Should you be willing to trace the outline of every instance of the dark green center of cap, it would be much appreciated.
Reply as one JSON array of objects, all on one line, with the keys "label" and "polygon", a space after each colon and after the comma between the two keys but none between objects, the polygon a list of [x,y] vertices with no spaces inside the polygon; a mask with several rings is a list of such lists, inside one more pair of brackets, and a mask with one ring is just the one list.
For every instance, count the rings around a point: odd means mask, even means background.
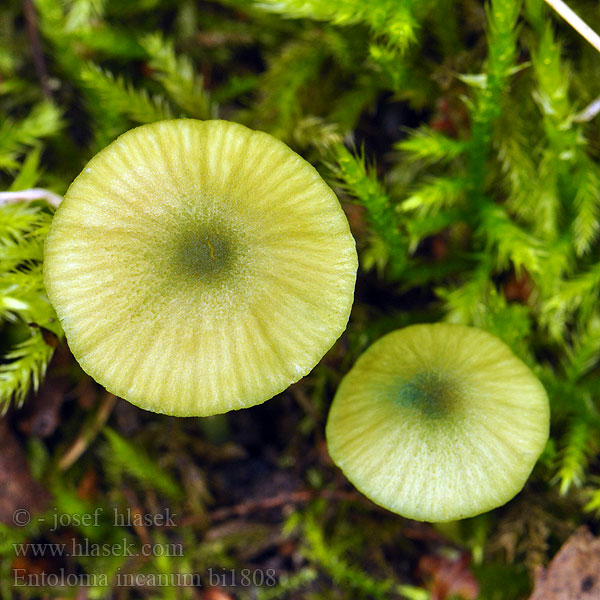
[{"label": "dark green center of cap", "polygon": [[410,379],[401,383],[397,390],[395,402],[403,407],[417,411],[429,419],[442,419],[449,415],[460,401],[461,396],[459,388],[453,377],[445,373],[433,371],[424,371],[416,374]]},{"label": "dark green center of cap", "polygon": [[199,232],[194,235],[190,235],[188,239],[184,240],[180,247],[180,257],[182,266],[187,272],[198,274],[199,276],[215,274],[222,270],[226,263],[229,252],[228,245],[226,241],[220,235],[210,232]]},{"label": "dark green center of cap", "polygon": [[231,233],[220,227],[208,227],[204,226],[181,233],[174,242],[174,254],[172,262],[172,266],[178,273],[191,281],[200,280],[207,282],[212,281],[218,281],[228,274],[234,261],[234,252]]}]

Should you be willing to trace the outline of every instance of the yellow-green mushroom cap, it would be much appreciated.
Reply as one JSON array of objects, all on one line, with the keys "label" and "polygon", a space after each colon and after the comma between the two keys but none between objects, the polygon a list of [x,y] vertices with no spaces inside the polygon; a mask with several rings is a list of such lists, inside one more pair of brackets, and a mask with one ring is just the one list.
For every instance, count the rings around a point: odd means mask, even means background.
[{"label": "yellow-green mushroom cap", "polygon": [[326,432],[329,452],[333,460],[358,489],[376,503],[405,517],[423,521],[440,522],[471,517],[504,504],[521,490],[544,447],[549,434],[549,406],[546,392],[531,370],[499,339],[479,329],[451,324],[424,324],[411,326],[391,333],[378,340],[359,358],[338,389],[329,414]]},{"label": "yellow-green mushroom cap", "polygon": [[356,246],[337,198],[313,167],[276,138],[231,122],[182,119],[150,124],[128,131],[94,157],[70,186],[54,218],[45,246],[45,284],[71,349],[82,368],[109,391],[147,410],[179,416],[211,415],[258,404],[272,397],[309,372],[345,329],[352,304],[357,265]]}]

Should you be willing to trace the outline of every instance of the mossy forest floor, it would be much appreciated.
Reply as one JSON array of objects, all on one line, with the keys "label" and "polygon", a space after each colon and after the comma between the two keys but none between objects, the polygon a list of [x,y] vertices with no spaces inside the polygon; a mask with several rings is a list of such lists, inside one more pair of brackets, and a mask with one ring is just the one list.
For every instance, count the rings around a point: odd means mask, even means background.
[{"label": "mossy forest floor", "polygon": [[[309,376],[261,406],[216,417],[179,419],[146,412],[108,394],[78,369],[45,294],[42,277],[42,244],[54,210],[44,199],[0,206],[0,408],[7,409],[0,421],[0,592],[4,598],[261,600],[306,599],[512,600],[533,598],[600,598],[599,533],[600,255],[600,132],[596,104],[600,55],[539,0],[373,0],[137,0],[3,0],[0,6],[0,189],[14,194],[37,188],[61,196],[89,158],[130,127],[171,117],[224,118],[276,135],[316,166],[340,198],[357,242],[360,263],[355,302],[348,329]],[[538,376],[548,391],[552,411],[551,438],[522,493],[502,508],[464,521],[435,526],[407,520],[381,509],[357,492],[330,460],[323,435],[328,409],[341,379],[364,350],[381,335],[410,323],[449,321],[483,328],[501,338]],[[597,31],[600,27],[597,2],[573,0],[570,5]]]}]

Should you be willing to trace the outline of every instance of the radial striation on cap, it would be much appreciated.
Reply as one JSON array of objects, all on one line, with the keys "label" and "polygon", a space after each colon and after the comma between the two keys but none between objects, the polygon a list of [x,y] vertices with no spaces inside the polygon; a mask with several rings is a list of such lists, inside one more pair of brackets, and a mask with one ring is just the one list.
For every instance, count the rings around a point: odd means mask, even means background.
[{"label": "radial striation on cap", "polygon": [[215,414],[259,404],[278,393],[310,371],[345,329],[352,304],[357,265],[355,244],[337,198],[311,165],[274,137],[231,122],[184,119],[148,124],[127,132],[93,158],[70,187],[55,216],[45,246],[45,281],[49,297],[62,323],[71,350],[84,370],[110,391],[147,410],[182,416]]},{"label": "radial striation on cap", "polygon": [[327,441],[331,457],[355,486],[377,504],[408,518],[436,522],[455,520],[473,516],[504,504],[521,490],[544,447],[549,435],[549,406],[546,392],[531,370],[500,340],[487,332],[469,327],[441,323],[411,326],[388,334],[373,344],[359,359],[343,380],[333,401],[327,424]]}]

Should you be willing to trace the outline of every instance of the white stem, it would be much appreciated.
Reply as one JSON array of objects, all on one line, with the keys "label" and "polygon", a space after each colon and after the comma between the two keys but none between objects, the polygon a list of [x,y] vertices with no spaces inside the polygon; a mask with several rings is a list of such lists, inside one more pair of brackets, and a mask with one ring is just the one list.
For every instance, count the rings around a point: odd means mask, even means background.
[{"label": "white stem", "polygon": [[0,192],[0,206],[26,201],[44,200],[51,206],[55,208],[58,207],[62,200],[61,196],[49,190],[38,188],[32,188],[32,189],[10,192]]},{"label": "white stem", "polygon": [[575,122],[586,122],[590,121],[597,116],[600,112],[600,96],[593,101],[583,110],[579,113],[574,116],[572,120]]},{"label": "white stem", "polygon": [[600,52],[600,36],[590,27],[562,0],[545,0],[548,5],[549,5],[583,37]]}]

